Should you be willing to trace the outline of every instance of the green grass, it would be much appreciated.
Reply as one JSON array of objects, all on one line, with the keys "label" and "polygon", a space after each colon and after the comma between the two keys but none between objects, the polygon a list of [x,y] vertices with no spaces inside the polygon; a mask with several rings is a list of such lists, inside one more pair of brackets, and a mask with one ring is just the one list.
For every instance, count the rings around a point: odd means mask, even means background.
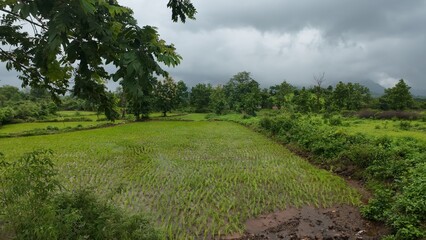
[{"label": "green grass", "polygon": [[402,121],[382,120],[370,120],[372,119],[364,120],[358,119],[354,120],[352,119],[350,120],[346,120],[343,122],[348,123],[349,126],[342,127],[340,128],[352,133],[363,133],[369,135],[381,137],[386,136],[399,138],[404,137],[410,137],[421,141],[426,142],[426,122],[416,121],[410,121],[412,128],[408,130],[403,130],[398,126]]},{"label": "green grass", "polygon": [[52,127],[56,127],[59,129],[70,128],[74,128],[80,125],[83,127],[95,126],[100,124],[104,124],[106,122],[36,122],[32,123],[26,123],[10,124],[0,127],[0,135],[6,135],[12,133],[21,133],[38,129],[45,129],[50,126]]},{"label": "green grass", "polygon": [[86,111],[58,111],[56,114],[60,116],[66,117],[77,116],[90,116],[97,115],[97,113],[96,112]]},{"label": "green grass", "polygon": [[97,114],[96,112],[84,111],[58,111],[54,117],[48,120],[56,120],[60,121],[63,119],[77,119],[81,118],[90,119],[93,121],[97,121],[96,120],[105,118],[105,115],[103,114]]},{"label": "green grass", "polygon": [[192,114],[188,114],[177,116],[172,116],[167,119],[174,120],[193,121],[205,121],[206,119],[207,114],[203,113],[190,113]]},{"label": "green grass", "polygon": [[[148,115],[152,118],[156,118],[160,117],[163,118],[163,113],[157,112],[153,112],[155,113],[151,113]],[[182,114],[176,112],[172,113],[169,113],[168,111],[166,118],[169,117],[180,115]]]},{"label": "green grass", "polygon": [[243,231],[245,221],[250,218],[262,214],[284,209],[290,206],[299,207],[303,205],[326,206],[342,203],[359,204],[359,195],[341,179],[323,170],[319,170],[278,144],[240,125],[228,122],[217,122],[199,121],[195,122],[161,121],[130,124],[109,128],[52,135],[7,139],[0,139],[1,150],[8,159],[17,159],[22,153],[41,148],[51,148],[55,153],[54,158],[65,186],[69,190],[85,187],[90,187],[99,195],[133,213],[143,211],[151,214],[166,233],[170,239],[191,239],[210,238],[214,236]]}]

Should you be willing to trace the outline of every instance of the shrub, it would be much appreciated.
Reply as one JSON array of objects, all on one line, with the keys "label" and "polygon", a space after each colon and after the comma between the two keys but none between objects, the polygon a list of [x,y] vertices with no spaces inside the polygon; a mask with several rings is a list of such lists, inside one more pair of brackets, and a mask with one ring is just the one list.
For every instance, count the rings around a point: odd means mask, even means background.
[{"label": "shrub", "polygon": [[0,124],[10,123],[13,119],[15,117],[15,113],[13,109],[9,107],[4,107],[6,108],[0,108]]},{"label": "shrub", "polygon": [[58,127],[54,126],[48,126],[47,125],[46,130],[51,131],[57,131],[60,129]]},{"label": "shrub", "polygon": [[412,126],[410,122],[406,121],[401,121],[399,125],[399,128],[402,130],[410,130]]},{"label": "shrub", "polygon": [[399,189],[393,190],[389,188],[382,187],[375,190],[375,195],[362,210],[363,215],[370,219],[378,221],[383,221],[392,226],[395,231],[394,239],[417,239],[426,237],[426,227],[423,225],[426,220],[426,200],[425,202],[426,182],[424,176],[426,176],[426,162],[423,162],[410,170],[406,177],[401,181]]},{"label": "shrub", "polygon": [[391,190],[384,187],[379,187],[375,189],[374,197],[370,199],[368,205],[364,206],[361,210],[361,212],[363,216],[369,219],[377,221],[386,221],[387,218],[389,213],[389,209],[391,208],[392,200],[393,194],[394,196],[394,191]]},{"label": "shrub", "polygon": [[57,214],[55,227],[57,231],[58,239],[79,239],[83,237],[87,239],[159,239],[159,235],[150,225],[146,218],[139,215],[128,217],[112,206],[98,200],[93,193],[86,190],[81,190],[71,193],[66,193],[60,194],[55,198],[53,206],[55,207]]},{"label": "shrub", "polygon": [[426,226],[421,227],[421,224],[424,224],[426,220],[426,201],[425,197],[426,189],[426,162],[424,162],[411,169],[408,175],[403,180],[401,185],[402,187],[401,192],[395,197],[395,202],[392,206],[390,215],[388,220],[395,229],[397,229],[396,236],[399,239],[412,239],[426,237]]},{"label": "shrub", "polygon": [[57,173],[53,165],[50,151],[35,151],[22,157],[16,162],[8,163],[0,159],[0,204],[0,221],[4,222],[7,228],[15,235],[16,239],[161,239],[159,233],[153,229],[146,219],[142,215],[127,216],[117,208],[99,200],[90,191],[84,190],[69,193],[65,192],[58,192],[62,189],[57,177]]},{"label": "shrub", "polygon": [[378,111],[367,109],[363,110],[362,110],[357,113],[356,114],[357,117],[362,118],[374,118],[377,112]]},{"label": "shrub", "polygon": [[329,120],[329,124],[332,126],[338,126],[342,125],[342,118],[340,116],[336,115],[334,116],[332,116]]},{"label": "shrub", "polygon": [[353,164],[361,168],[362,169],[364,169],[368,167],[377,159],[381,159],[386,158],[387,155],[385,150],[379,147],[371,145],[372,144],[363,143],[361,144],[356,144],[350,145],[350,147],[344,151],[340,153],[339,158],[339,159],[347,161],[351,164]]}]

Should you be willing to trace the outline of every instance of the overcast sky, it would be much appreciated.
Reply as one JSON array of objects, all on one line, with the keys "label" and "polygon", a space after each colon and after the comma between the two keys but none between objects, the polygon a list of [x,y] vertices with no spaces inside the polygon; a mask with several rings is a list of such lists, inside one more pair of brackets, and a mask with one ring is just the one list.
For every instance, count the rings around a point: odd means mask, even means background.
[{"label": "overcast sky", "polygon": [[[189,21],[185,24],[171,22],[171,10],[166,8],[167,0],[119,0],[120,4],[132,8],[140,25],[150,25],[157,26],[162,38],[176,46],[178,52],[183,58],[182,64],[168,72],[177,80],[183,80],[190,86],[200,83],[224,84],[235,74],[241,71],[248,71],[252,73],[252,77],[264,87],[279,83],[285,80],[296,85],[314,85],[313,76],[325,72],[326,80],[325,84],[331,84],[338,81],[362,81],[371,80],[385,87],[390,87],[398,80],[403,78],[414,88],[426,90],[426,0],[355,0],[246,0],[242,1],[220,0],[193,0],[198,12],[196,21]],[[0,85],[17,81],[14,73],[7,73],[3,64],[0,70]]]}]

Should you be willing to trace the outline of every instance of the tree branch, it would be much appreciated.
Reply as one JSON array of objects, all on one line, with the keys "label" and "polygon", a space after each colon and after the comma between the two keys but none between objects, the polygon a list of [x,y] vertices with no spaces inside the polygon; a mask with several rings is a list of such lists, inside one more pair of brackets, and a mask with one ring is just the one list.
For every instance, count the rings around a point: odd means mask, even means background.
[{"label": "tree branch", "polygon": [[14,16],[31,24],[41,28],[45,30],[47,30],[47,26],[42,23],[39,23],[32,20],[31,19],[23,18],[18,14],[8,10],[4,9],[0,9],[0,11],[2,11],[6,13],[10,14]]}]

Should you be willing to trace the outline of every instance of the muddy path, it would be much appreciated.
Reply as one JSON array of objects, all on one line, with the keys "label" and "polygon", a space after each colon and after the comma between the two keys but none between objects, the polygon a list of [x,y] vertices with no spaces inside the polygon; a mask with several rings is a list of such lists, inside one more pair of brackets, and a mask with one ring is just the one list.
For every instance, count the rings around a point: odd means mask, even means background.
[{"label": "muddy path", "polygon": [[246,223],[246,232],[242,235],[227,236],[221,239],[249,240],[247,239],[259,240],[268,239],[272,240],[277,239],[310,239],[332,239],[336,240],[353,239],[364,239],[366,240],[379,239],[390,232],[383,225],[364,220],[361,215],[358,208],[346,205],[340,205],[329,208],[316,208],[308,206],[299,209],[291,208],[284,211],[263,215],[255,219],[248,220]]}]

